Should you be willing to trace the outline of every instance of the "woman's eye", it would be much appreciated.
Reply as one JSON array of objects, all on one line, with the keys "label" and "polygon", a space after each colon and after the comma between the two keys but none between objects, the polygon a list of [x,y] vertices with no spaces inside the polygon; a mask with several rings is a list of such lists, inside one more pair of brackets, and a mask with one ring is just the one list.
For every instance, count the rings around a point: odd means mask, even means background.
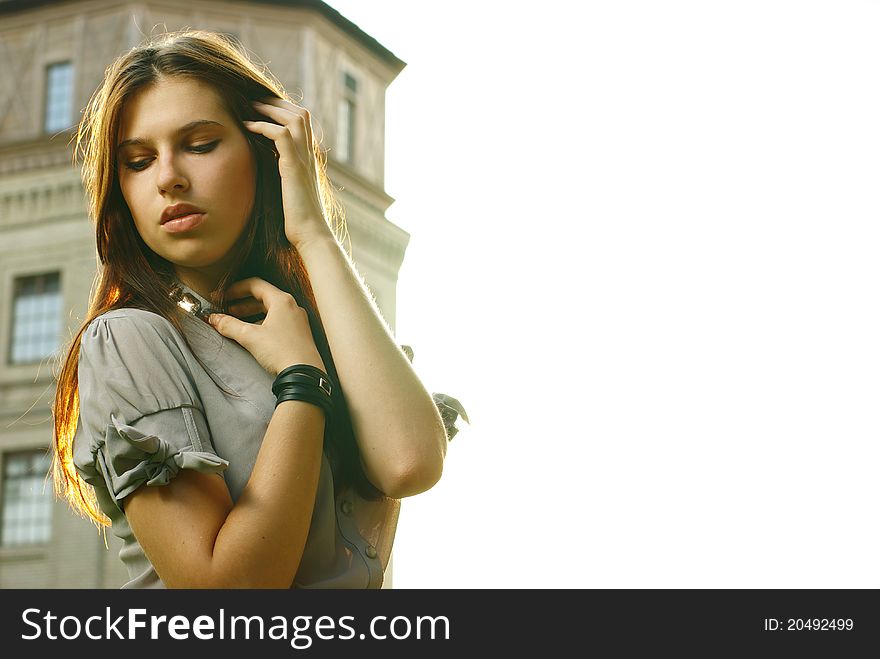
[{"label": "woman's eye", "polygon": [[198,145],[191,147],[191,151],[192,150],[198,153],[204,153],[212,150],[216,147],[220,140],[216,140],[216,141],[202,145]]},{"label": "woman's eye", "polygon": [[137,161],[135,162],[130,162],[125,164],[125,167],[131,170],[136,171],[141,171],[146,165],[146,161]]},{"label": "woman's eye", "polygon": [[[206,153],[211,151],[219,144],[220,140],[216,140],[213,142],[200,145],[196,145],[189,147],[189,150],[196,153]],[[146,159],[142,160],[129,162],[125,164],[126,168],[135,171],[141,171],[144,169],[151,159]]]}]

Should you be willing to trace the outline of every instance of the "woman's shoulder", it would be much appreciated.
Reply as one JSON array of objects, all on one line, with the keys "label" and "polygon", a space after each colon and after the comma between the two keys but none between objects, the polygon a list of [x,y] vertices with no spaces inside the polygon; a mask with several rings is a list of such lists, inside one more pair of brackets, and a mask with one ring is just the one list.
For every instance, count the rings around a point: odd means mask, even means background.
[{"label": "woman's shoulder", "polygon": [[[130,324],[158,328],[174,328],[169,320],[163,316],[155,312],[139,308],[129,307],[108,310],[97,316],[90,322],[88,327],[104,324],[111,324],[115,326],[122,326]],[[122,320],[130,322],[113,322]]]},{"label": "woman's shoulder", "polygon": [[100,315],[90,322],[82,335],[78,366],[78,380],[81,400],[91,401],[85,410],[87,418],[90,409],[98,428],[106,423],[111,413],[129,422],[144,415],[185,405],[196,405],[198,398],[192,355],[169,321],[158,314],[140,309],[125,308],[111,310]]},{"label": "woman's shoulder", "polygon": [[155,312],[139,308],[125,307],[106,311],[94,318],[87,326],[83,336],[93,336],[102,331],[124,336],[134,334],[149,336],[153,334],[167,338],[178,337],[179,334],[172,323],[165,317]]},{"label": "woman's shoulder", "polygon": [[174,356],[179,361],[188,362],[187,354],[189,350],[186,343],[172,323],[162,315],[143,309],[126,307],[107,311],[97,316],[86,326],[81,339],[81,355],[86,354],[99,356],[138,355],[146,359],[156,360],[161,354]]}]

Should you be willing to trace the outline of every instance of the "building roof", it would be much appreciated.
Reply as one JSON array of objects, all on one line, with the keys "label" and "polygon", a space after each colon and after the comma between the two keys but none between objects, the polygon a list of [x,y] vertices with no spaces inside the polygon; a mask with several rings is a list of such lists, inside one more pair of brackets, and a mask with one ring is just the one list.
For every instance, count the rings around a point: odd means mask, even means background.
[{"label": "building roof", "polygon": [[[392,68],[397,74],[407,65],[380,43],[332,7],[321,0],[243,0],[251,3],[284,7],[313,9],[324,16],[340,29],[350,35]],[[46,6],[72,2],[70,0],[0,0],[0,16],[6,13],[31,10]]]}]

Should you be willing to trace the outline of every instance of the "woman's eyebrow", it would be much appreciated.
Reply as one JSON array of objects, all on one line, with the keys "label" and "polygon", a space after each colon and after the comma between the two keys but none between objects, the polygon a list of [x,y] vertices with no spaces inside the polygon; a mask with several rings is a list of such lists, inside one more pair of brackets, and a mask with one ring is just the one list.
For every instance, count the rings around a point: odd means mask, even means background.
[{"label": "woman's eyebrow", "polygon": [[[206,125],[214,125],[222,127],[224,126],[218,122],[210,120],[203,119],[193,121],[186,124],[175,131],[176,134],[182,134],[201,126]],[[143,138],[132,138],[122,141],[117,147],[118,150],[131,145],[144,145],[148,142]]]}]

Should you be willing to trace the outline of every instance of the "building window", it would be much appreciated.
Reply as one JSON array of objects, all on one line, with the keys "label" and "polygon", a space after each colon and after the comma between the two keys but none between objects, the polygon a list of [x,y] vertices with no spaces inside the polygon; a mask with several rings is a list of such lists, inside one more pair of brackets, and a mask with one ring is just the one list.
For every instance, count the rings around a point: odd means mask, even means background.
[{"label": "building window", "polygon": [[350,163],[354,162],[355,125],[357,90],[357,80],[348,73],[344,73],[343,88],[343,93],[339,103],[337,139],[337,156],[339,160]]},{"label": "building window", "polygon": [[0,526],[0,543],[4,548],[48,542],[51,535],[53,488],[47,477],[51,464],[51,456],[43,449],[33,451],[6,453],[3,462],[2,510],[2,526]]},{"label": "building window", "polygon": [[45,110],[45,132],[54,133],[71,127],[72,123],[73,97],[73,66],[71,62],[63,62],[50,65],[47,69],[46,105]]},{"label": "building window", "polygon": [[36,362],[54,354],[60,348],[61,328],[61,307],[60,276],[58,272],[20,277],[14,281],[12,319],[12,337],[9,363],[14,364]]}]

